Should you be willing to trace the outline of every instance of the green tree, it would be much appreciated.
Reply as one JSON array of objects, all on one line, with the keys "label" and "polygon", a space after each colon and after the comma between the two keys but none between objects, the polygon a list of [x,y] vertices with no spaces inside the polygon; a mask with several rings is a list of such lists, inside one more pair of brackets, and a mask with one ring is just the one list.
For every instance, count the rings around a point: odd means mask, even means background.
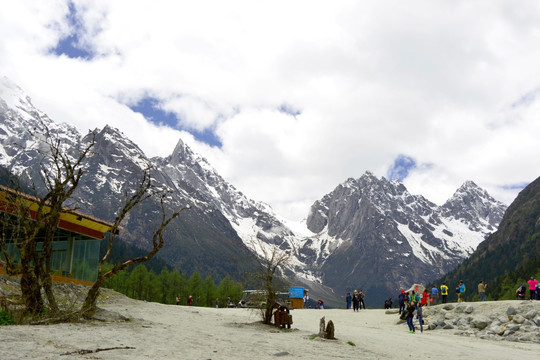
[{"label": "green tree", "polygon": [[135,267],[129,276],[128,281],[131,297],[136,298],[134,299],[142,300],[145,293],[145,289],[148,285],[149,281],[148,272],[144,264],[140,264]]},{"label": "green tree", "polygon": [[211,307],[215,306],[215,300],[217,296],[217,289],[211,275],[209,275],[205,278],[204,282],[203,289],[203,296],[201,296],[201,305],[208,307]]},{"label": "green tree", "polygon": [[164,304],[172,304],[174,299],[174,298],[169,297],[169,292],[168,290],[170,286],[171,277],[170,273],[166,267],[164,267],[161,271],[158,277],[159,290],[161,295],[160,299],[158,301]]},{"label": "green tree", "polygon": [[200,298],[199,298],[203,292],[203,287],[202,278],[200,274],[196,270],[192,275],[189,280],[188,287],[189,285],[189,295],[193,296],[193,305],[195,305],[198,301],[200,306]]}]

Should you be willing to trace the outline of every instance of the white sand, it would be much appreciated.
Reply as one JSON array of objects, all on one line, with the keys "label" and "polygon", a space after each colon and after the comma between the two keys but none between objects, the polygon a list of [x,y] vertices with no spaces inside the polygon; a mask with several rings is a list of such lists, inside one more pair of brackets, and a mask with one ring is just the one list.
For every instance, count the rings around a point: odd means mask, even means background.
[{"label": "white sand", "polygon": [[[294,325],[291,330],[280,330],[274,327],[262,325],[259,321],[259,312],[247,309],[219,309],[190,307],[141,302],[124,298],[101,307],[134,319],[128,322],[93,322],[85,324],[64,324],[45,326],[0,326],[0,359],[131,359],[273,359],[277,358],[300,359],[503,359],[516,359],[523,360],[540,358],[540,345],[536,343],[523,343],[488,340],[454,335],[449,331],[440,330],[409,334],[406,324],[396,325],[397,315],[386,315],[383,310],[365,310],[355,313],[349,310],[292,310]],[[335,323],[337,341],[312,339],[312,335],[318,333],[319,319],[323,316]],[[114,347],[131,347],[135,349],[117,349],[84,354],[74,353],[79,350],[91,350]]]}]

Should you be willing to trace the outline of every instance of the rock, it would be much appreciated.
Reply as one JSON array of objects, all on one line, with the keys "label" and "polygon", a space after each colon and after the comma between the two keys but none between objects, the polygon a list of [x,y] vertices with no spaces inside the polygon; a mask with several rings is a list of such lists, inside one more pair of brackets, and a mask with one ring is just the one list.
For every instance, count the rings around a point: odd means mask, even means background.
[{"label": "rock", "polygon": [[279,357],[283,356],[290,355],[290,353],[286,351],[282,351],[284,352],[275,353],[274,356]]},{"label": "rock", "polygon": [[527,333],[519,337],[519,341],[532,341],[536,340],[536,335],[533,333]]},{"label": "rock", "polygon": [[506,332],[507,328],[506,324],[501,324],[503,325],[500,325],[496,331],[497,334],[501,336]]},{"label": "rock", "polygon": [[464,327],[468,325],[469,323],[468,319],[465,317],[460,317],[457,322],[458,327],[459,326],[463,326]]},{"label": "rock", "polygon": [[472,305],[468,305],[464,310],[465,313],[470,314],[474,311],[474,309]]},{"label": "rock", "polygon": [[524,323],[526,319],[522,316],[518,314],[517,314],[513,316],[512,322],[516,323],[517,324],[522,324]]},{"label": "rock", "polygon": [[335,340],[334,333],[334,324],[332,320],[329,320],[326,329],[326,333],[325,337],[326,339]]},{"label": "rock", "polygon": [[325,338],[326,334],[325,328],[326,324],[325,318],[324,316],[320,319],[319,330],[319,337]]},{"label": "rock", "polygon": [[474,320],[470,323],[476,328],[482,330],[488,326],[490,322],[490,321],[488,318],[484,317],[478,317],[480,318],[472,319]]},{"label": "rock", "polygon": [[513,334],[516,332],[511,330],[511,329],[506,329],[506,330],[503,334],[503,336],[508,337],[508,336]]},{"label": "rock", "polygon": [[385,311],[385,314],[397,314],[399,313],[399,309],[389,309]]},{"label": "rock", "polygon": [[528,312],[524,315],[523,315],[526,319],[530,320],[534,318],[536,316],[537,312],[534,310],[532,310]]},{"label": "rock", "polygon": [[447,325],[443,326],[443,329],[447,330],[450,329],[454,329],[454,326],[450,324],[445,324]]},{"label": "rock", "polygon": [[506,312],[507,316],[511,316],[517,314],[517,312],[515,308],[511,306],[509,307],[508,308]]},{"label": "rock", "polygon": [[443,304],[443,309],[446,310],[452,310],[456,307],[454,305],[450,304],[445,304],[444,306]]},{"label": "rock", "polygon": [[445,324],[445,318],[446,317],[442,316],[438,318],[435,322],[436,325],[439,326],[444,326]]}]

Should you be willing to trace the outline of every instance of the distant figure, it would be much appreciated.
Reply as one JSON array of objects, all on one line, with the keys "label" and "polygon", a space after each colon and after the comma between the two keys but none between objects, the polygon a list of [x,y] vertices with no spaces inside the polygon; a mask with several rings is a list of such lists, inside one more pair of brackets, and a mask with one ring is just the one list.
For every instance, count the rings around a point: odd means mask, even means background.
[{"label": "distant figure", "polygon": [[390,299],[385,300],[384,305],[384,309],[391,309],[392,307],[392,298],[388,298]]},{"label": "distant figure", "polygon": [[219,308],[219,298],[216,298],[215,303],[215,307],[218,308]]},{"label": "distant figure", "polygon": [[423,291],[420,303],[421,306],[427,306],[428,304],[429,293],[428,293],[427,289],[423,289],[425,290]]},{"label": "distant figure", "polygon": [[480,301],[486,301],[486,290],[487,284],[485,284],[483,280],[481,280],[478,285],[478,292],[480,296]]},{"label": "distant figure", "polygon": [[365,300],[364,302],[365,295],[362,290],[359,290],[359,294],[358,292],[359,298],[359,307],[361,310],[362,306],[364,310],[365,308]]},{"label": "distant figure", "polygon": [[[308,297],[307,293],[303,296],[304,308],[307,309],[308,307],[309,295]],[[311,308],[310,306],[309,308]]]},{"label": "distant figure", "polygon": [[228,296],[227,299],[227,305],[228,309],[230,307],[232,307],[232,301],[230,296]]},{"label": "distant figure", "polygon": [[465,302],[464,299],[465,294],[466,290],[465,284],[464,284],[462,280],[460,280],[457,290],[458,294],[458,302],[462,302],[461,303]]},{"label": "distant figure", "polygon": [[176,296],[176,305],[180,305],[180,296],[178,296],[180,295]]},{"label": "distant figure", "polygon": [[521,285],[517,288],[516,293],[516,298],[519,300],[523,300],[525,299],[526,287],[525,285]]},{"label": "distant figure", "polygon": [[406,294],[404,290],[402,288],[398,297],[399,307],[399,314],[400,314],[405,311],[405,300]]},{"label": "distant figure", "polygon": [[414,301],[412,301],[409,304],[408,308],[407,306],[407,324],[409,328],[409,333],[415,333],[415,329],[413,323],[413,321],[414,313],[416,309]]},{"label": "distant figure", "polygon": [[358,293],[357,290],[354,290],[354,293],[352,299],[353,307],[353,311],[359,311],[359,308],[360,298]]},{"label": "distant figure", "polygon": [[317,308],[320,309],[324,309],[324,301],[320,299],[317,302]]},{"label": "distant figure", "polygon": [[346,309],[351,309],[352,303],[352,297],[349,291],[346,296]]},{"label": "distant figure", "polygon": [[535,300],[536,298],[536,288],[538,284],[538,280],[534,279],[535,278],[531,276],[530,280],[527,281],[527,282],[529,286],[530,296],[530,300]]},{"label": "distant figure", "polygon": [[441,286],[441,292],[442,302],[443,304],[447,302],[448,291],[448,287],[443,281],[443,284]]},{"label": "distant figure", "polygon": [[420,326],[421,332],[422,334],[423,332],[423,324],[422,311],[422,307],[423,307],[422,305],[418,307],[416,311],[417,311],[417,318]]},{"label": "distant figure", "polygon": [[192,304],[193,300],[191,294],[188,298],[188,302],[187,300],[188,306],[192,306]]},{"label": "distant figure", "polygon": [[432,304],[433,305],[437,305],[438,300],[439,296],[438,290],[436,285],[434,285],[431,290],[431,297],[430,301]]},{"label": "distant figure", "polygon": [[412,290],[410,295],[409,298],[409,303],[414,302],[415,304],[416,307],[418,302],[419,302],[419,298],[418,296],[414,290]]}]

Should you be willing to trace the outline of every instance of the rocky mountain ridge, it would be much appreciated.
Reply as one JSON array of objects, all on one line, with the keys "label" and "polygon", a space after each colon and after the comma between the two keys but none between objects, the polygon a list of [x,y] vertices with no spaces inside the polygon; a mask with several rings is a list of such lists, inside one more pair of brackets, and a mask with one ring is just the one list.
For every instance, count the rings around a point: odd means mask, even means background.
[{"label": "rocky mountain ridge", "polygon": [[[166,246],[159,255],[170,264],[188,273],[195,270],[218,279],[226,275],[241,278],[246,266],[253,265],[249,252],[261,253],[261,248],[276,249],[289,253],[291,258],[287,272],[293,284],[303,284],[321,296],[337,298],[347,290],[362,286],[373,302],[392,295],[396,289],[414,282],[429,281],[454,267],[474,250],[487,234],[495,230],[506,207],[472,182],[466,183],[440,208],[420,195],[411,195],[402,183],[377,178],[368,172],[358,179],[349,179],[312,205],[306,221],[307,229],[301,233],[294,231],[266,204],[249,199],[220,176],[209,163],[180,140],[170,157],[148,159],[140,148],[116,129],[108,126],[91,131],[83,136],[72,126],[54,123],[48,116],[36,109],[23,91],[5,77],[0,82],[0,164],[19,176],[35,180],[48,151],[41,137],[46,130],[60,139],[65,152],[75,154],[80,147],[94,139],[95,145],[83,168],[90,175],[84,178],[76,195],[76,201],[82,211],[107,220],[112,219],[127,190],[133,187],[144,168],[151,166],[154,185],[171,189],[169,206],[176,207],[192,204],[193,208],[170,226]],[[132,213],[121,238],[134,246],[145,247],[158,204],[154,203]]]}]

